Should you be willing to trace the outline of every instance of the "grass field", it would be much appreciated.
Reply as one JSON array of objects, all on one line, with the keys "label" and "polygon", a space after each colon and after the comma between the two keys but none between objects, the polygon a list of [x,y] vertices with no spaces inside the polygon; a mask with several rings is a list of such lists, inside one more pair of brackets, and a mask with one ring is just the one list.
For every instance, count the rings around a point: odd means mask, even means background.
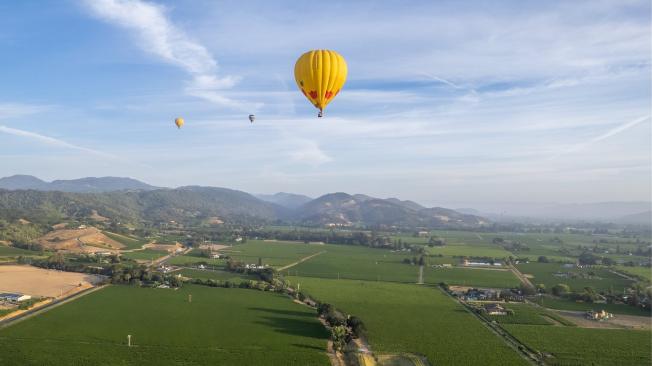
[{"label": "grass field", "polygon": [[279,267],[293,263],[305,257],[319,252],[323,250],[322,245],[306,244],[297,242],[275,241],[248,240],[247,243],[237,245],[221,250],[220,252],[228,255],[237,260],[252,264],[257,263],[260,257],[264,264],[274,267]]},{"label": "grass field", "polygon": [[[418,266],[406,264],[401,261],[406,258],[411,258],[415,256],[406,252],[394,252],[387,250],[355,246],[339,245],[321,245],[325,253],[299,264],[284,272],[286,274],[313,277],[337,279],[349,279],[373,281],[416,283],[418,276]],[[518,280],[510,271],[494,271],[464,268],[438,268],[426,267],[424,271],[424,282],[434,284],[445,282],[449,284],[470,285],[484,287],[509,287],[518,285]],[[434,257],[428,259],[434,262],[449,263],[445,258]]]},{"label": "grass field", "polygon": [[295,284],[299,281],[302,289],[319,300],[333,304],[346,312],[360,317],[366,325],[372,350],[382,353],[419,353],[425,355],[432,365],[526,365],[516,352],[504,344],[502,340],[493,334],[459,304],[435,287],[391,283],[344,280],[333,280],[310,278],[289,278]]},{"label": "grass field", "polygon": [[0,245],[0,256],[14,257],[21,256],[35,256],[42,255],[42,253],[41,252],[22,249],[9,246]]},{"label": "grass field", "polygon": [[650,354],[650,331],[644,331],[608,329],[591,329],[575,327],[564,327],[529,325],[504,325],[504,328],[522,342],[532,348],[553,356],[545,360],[547,365],[575,365],[579,366],[584,365],[625,366],[650,365],[651,361]]},{"label": "grass field", "polygon": [[203,257],[199,255],[200,251],[194,250],[189,253],[184,255],[177,255],[170,258],[167,262],[168,264],[182,266],[193,266],[199,263],[205,263],[213,267],[219,268],[223,268],[226,264],[226,260],[222,259],[215,259]]},{"label": "grass field", "polygon": [[615,270],[616,269],[621,272],[625,273],[632,276],[636,276],[640,278],[649,282],[652,282],[652,268],[648,267],[638,267],[620,266],[616,266]]},{"label": "grass field", "polygon": [[[549,289],[558,284],[566,284],[570,286],[571,290],[581,292],[586,287],[591,287],[598,291],[605,291],[611,288],[615,290],[620,290],[632,284],[632,281],[626,279],[611,272],[604,268],[592,268],[588,269],[570,268],[565,268],[561,265],[557,263],[523,263],[516,266],[524,274],[532,274],[534,277],[530,279],[533,284],[538,284],[542,283]],[[555,276],[554,274],[559,272],[575,274],[579,276],[575,278],[568,276]]]},{"label": "grass field", "polygon": [[150,240],[133,237],[121,234],[114,233],[106,231],[103,231],[103,234],[116,241],[126,246],[122,249],[138,249],[142,247],[142,245],[147,244]]},{"label": "grass field", "polygon": [[164,256],[169,253],[166,251],[154,250],[150,249],[141,250],[132,252],[123,253],[122,256],[129,259],[136,260],[153,260]]},{"label": "grass field", "polygon": [[[123,286],[111,286],[31,319],[0,330],[0,365],[234,365],[330,365],[325,351],[328,334],[316,318],[313,310],[294,303],[282,295],[251,290],[212,288],[201,286],[187,286],[177,291],[169,289],[151,289]],[[133,347],[126,347],[127,334],[131,334]],[[188,302],[188,294],[192,294],[192,303]]]},{"label": "grass field", "polygon": [[241,274],[220,270],[203,270],[199,269],[183,268],[182,270],[173,272],[173,274],[180,274],[185,277],[196,279],[210,279],[222,281],[234,281],[238,283],[245,280],[259,280],[258,276]]},{"label": "grass field", "polygon": [[505,309],[510,309],[514,311],[514,315],[490,315],[489,318],[501,324],[517,324],[540,325],[552,325],[556,322],[566,326],[575,326],[575,324],[558,315],[554,312],[528,304],[522,303],[509,303],[504,305]]},{"label": "grass field", "polygon": [[651,314],[639,308],[624,304],[600,304],[577,302],[567,299],[548,297],[539,298],[535,301],[541,305],[548,308],[560,310],[585,311],[592,310],[604,310],[611,313],[627,315],[650,316]]},{"label": "grass field", "polygon": [[499,259],[506,258],[510,256],[515,256],[511,252],[507,251],[500,247],[496,246],[483,246],[461,245],[448,245],[442,246],[428,247],[428,253],[432,255],[441,254],[445,256],[456,256],[479,257],[489,257]]}]

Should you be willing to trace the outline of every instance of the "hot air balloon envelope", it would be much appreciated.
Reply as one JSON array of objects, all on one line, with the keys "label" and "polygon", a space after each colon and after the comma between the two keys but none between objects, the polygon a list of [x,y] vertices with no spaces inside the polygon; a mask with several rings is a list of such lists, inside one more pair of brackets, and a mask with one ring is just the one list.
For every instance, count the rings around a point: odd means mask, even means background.
[{"label": "hot air balloon envelope", "polygon": [[340,54],[331,50],[313,50],[307,52],[300,56],[295,65],[294,73],[296,82],[299,88],[306,97],[314,106],[320,110],[320,116],[324,109],[335,97],[340,91],[346,80],[348,70],[346,62]]},{"label": "hot air balloon envelope", "polygon": [[185,123],[183,118],[179,117],[175,119],[175,125],[180,129],[184,124]]}]

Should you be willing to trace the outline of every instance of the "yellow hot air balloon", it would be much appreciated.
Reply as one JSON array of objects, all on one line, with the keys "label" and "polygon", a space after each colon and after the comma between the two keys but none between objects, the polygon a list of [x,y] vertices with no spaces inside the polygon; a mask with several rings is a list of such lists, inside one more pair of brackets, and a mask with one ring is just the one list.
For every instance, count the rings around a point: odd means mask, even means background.
[{"label": "yellow hot air balloon", "polygon": [[179,117],[175,119],[175,123],[178,128],[180,129],[184,124],[184,119],[180,117]]},{"label": "yellow hot air balloon", "polygon": [[337,52],[330,50],[313,50],[305,53],[297,60],[294,71],[296,83],[302,92],[315,107],[320,111],[318,116],[321,117],[324,109],[334,98],[339,92],[345,83],[347,75],[347,65],[343,57]]}]

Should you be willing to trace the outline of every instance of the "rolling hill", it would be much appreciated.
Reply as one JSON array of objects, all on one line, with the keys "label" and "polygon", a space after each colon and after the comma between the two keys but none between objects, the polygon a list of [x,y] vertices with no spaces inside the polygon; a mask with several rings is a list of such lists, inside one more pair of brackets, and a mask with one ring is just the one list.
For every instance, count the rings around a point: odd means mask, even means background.
[{"label": "rolling hill", "polygon": [[134,223],[147,222],[152,223],[174,221],[191,225],[216,218],[227,223],[287,223],[318,226],[331,224],[351,226],[446,227],[469,228],[486,224],[487,220],[479,216],[464,214],[446,208],[427,208],[411,201],[403,201],[395,198],[381,199],[361,194],[333,193],[324,195],[314,200],[306,196],[287,193],[255,196],[245,192],[230,189],[213,187],[187,186],[174,189],[160,189],[129,178],[86,178],[48,183],[31,176],[11,176],[0,181],[0,203],[0,219],[15,220],[22,218],[41,223],[51,223],[66,218],[88,218],[98,215],[117,221]]},{"label": "rolling hill", "polygon": [[264,201],[277,204],[284,207],[291,209],[295,209],[312,200],[310,197],[303,195],[281,192],[272,195],[264,194],[257,194],[256,197]]},{"label": "rolling hill", "polygon": [[103,192],[107,192],[125,190],[153,190],[158,188],[131,178],[115,177],[90,177],[68,180],[55,180],[51,182],[47,182],[33,176],[27,175],[15,175],[8,177],[0,178],[0,189],[15,190],[25,190],[54,191],[82,193]]},{"label": "rolling hill", "polygon": [[487,220],[477,216],[462,214],[453,210],[442,208],[425,208],[411,201],[402,201],[393,198],[387,199],[380,199],[362,195],[351,195],[340,192],[325,195],[309,202],[298,208],[294,216],[296,220],[306,224],[319,225],[329,224],[348,225],[377,225],[411,227],[475,227],[485,224]]}]

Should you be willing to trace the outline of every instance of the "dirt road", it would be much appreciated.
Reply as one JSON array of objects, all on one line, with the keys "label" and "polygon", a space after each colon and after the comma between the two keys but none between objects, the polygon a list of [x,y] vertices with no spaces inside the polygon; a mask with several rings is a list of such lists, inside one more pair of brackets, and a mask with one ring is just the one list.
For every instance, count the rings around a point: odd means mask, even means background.
[{"label": "dirt road", "polygon": [[280,272],[281,271],[288,269],[301,263],[317,256],[321,254],[326,253],[326,251],[323,251],[316,253],[303,258],[298,261],[279,268],[276,270]]},{"label": "dirt road", "polygon": [[533,288],[534,288],[534,286],[531,282],[528,277],[523,274],[512,264],[510,264],[509,267],[513,273],[517,276],[522,283]]}]

